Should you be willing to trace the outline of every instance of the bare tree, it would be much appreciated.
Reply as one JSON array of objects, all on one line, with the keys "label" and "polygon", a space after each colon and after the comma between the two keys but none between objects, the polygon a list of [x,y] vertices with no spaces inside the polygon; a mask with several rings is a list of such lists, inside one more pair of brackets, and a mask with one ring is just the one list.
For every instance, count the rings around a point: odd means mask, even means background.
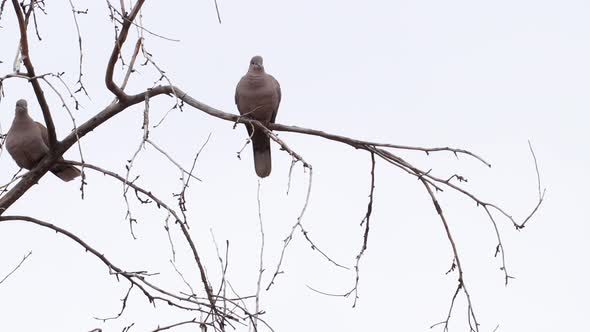
[{"label": "bare tree", "polygon": [[[464,149],[448,147],[419,147],[360,140],[314,129],[276,123],[266,124],[214,108],[192,97],[189,91],[174,85],[146,48],[146,35],[165,38],[143,27],[141,15],[145,0],[138,0],[126,9],[124,0],[117,4],[106,1],[116,36],[105,71],[104,83],[115,99],[82,124],[77,124],[75,114],[80,104],[77,97],[88,94],[83,81],[84,57],[84,45],[77,17],[89,12],[75,8],[73,1],[69,1],[79,38],[79,74],[77,83],[72,87],[65,83],[61,73],[37,73],[34,66],[35,54],[31,54],[29,47],[30,33],[40,38],[36,15],[45,11],[46,2],[39,0],[22,1],[14,0],[2,0],[0,10],[0,19],[9,9],[16,16],[20,33],[19,51],[14,62],[14,71],[0,76],[0,90],[3,94],[7,80],[18,79],[29,81],[42,111],[49,136],[50,152],[30,171],[14,177],[0,188],[0,223],[13,222],[28,223],[60,233],[108,267],[108,273],[129,283],[120,308],[113,317],[100,319],[119,319],[125,310],[132,291],[139,291],[149,303],[170,305],[179,311],[192,313],[194,318],[166,326],[156,327],[154,331],[170,330],[182,325],[197,325],[203,330],[223,331],[241,326],[249,326],[255,330],[273,330],[266,321],[259,301],[261,289],[270,290],[283,276],[282,266],[290,243],[298,235],[331,264],[343,267],[321,249],[321,239],[313,239],[303,222],[312,187],[313,167],[304,158],[304,151],[296,152],[281,138],[273,133],[282,131],[311,136],[350,146],[365,153],[365,157],[370,159],[369,203],[362,222],[362,244],[355,259],[354,278],[351,289],[341,294],[331,294],[318,289],[314,291],[331,296],[352,297],[353,307],[357,304],[360,277],[359,264],[368,249],[372,218],[374,189],[378,184],[375,166],[379,162],[414,178],[428,196],[444,228],[453,257],[448,273],[455,273],[457,284],[444,319],[433,326],[448,330],[456,298],[464,297],[468,314],[466,324],[471,331],[481,331],[473,304],[468,281],[464,277],[465,269],[443,206],[439,203],[438,194],[445,190],[455,192],[480,207],[483,215],[493,226],[497,243],[495,251],[500,260],[506,285],[511,278],[506,265],[504,248],[497,222],[498,217],[505,219],[517,230],[523,229],[538,209],[544,198],[536,157],[531,146],[530,151],[534,159],[538,181],[538,201],[532,211],[520,222],[499,206],[462,187],[467,179],[459,173],[440,176],[432,169],[422,169],[398,155],[398,151],[432,154],[443,153],[473,158],[486,167],[492,167],[483,157]],[[263,217],[258,197],[261,242],[259,268],[255,294],[239,295],[226,277],[229,242],[221,249],[215,241],[222,276],[221,280],[209,280],[206,267],[214,263],[203,261],[201,253],[203,249],[194,241],[186,212],[187,190],[191,181],[200,181],[194,174],[195,165],[206,142],[195,154],[191,168],[185,168],[150,138],[150,101],[154,98],[171,98],[175,109],[188,108],[228,122],[231,125],[243,124],[263,132],[292,158],[291,171],[298,164],[308,173],[307,196],[298,218],[285,238],[278,262],[270,266],[263,264],[264,238]],[[155,272],[132,271],[116,264],[100,250],[67,229],[43,220],[43,216],[9,215],[10,207],[38,182],[57,162],[78,166],[83,170],[79,189],[84,199],[86,172],[98,172],[123,185],[123,198],[127,207],[126,217],[131,235],[135,238],[134,229],[135,219],[128,201],[135,199],[144,204],[151,204],[166,211],[167,216],[164,221],[171,248],[171,260],[180,283],[185,283],[191,293],[185,293],[163,287],[151,279]],[[143,103],[143,137],[133,157],[128,161],[126,174],[119,174],[84,160],[80,139],[122,112]],[[138,185],[131,174],[135,159],[146,146],[150,146],[167,158],[181,175],[182,191],[176,195],[178,204],[174,207],[146,187]],[[160,76],[154,85],[141,91],[129,92],[125,88],[140,58],[159,72]],[[63,138],[57,137],[51,108],[44,96],[47,91],[56,94],[71,117],[73,131]],[[174,265],[176,252],[180,247],[169,235],[171,227],[177,227],[194,261],[194,267],[178,267]],[[133,28],[137,33],[132,55],[126,60],[122,51]],[[80,161],[60,161],[60,156],[77,144]],[[198,269],[201,283],[195,284],[186,279],[182,271],[191,268]],[[123,64],[124,79],[119,84],[113,77],[118,63]],[[263,278],[263,271],[272,270],[270,278]],[[22,260],[11,274],[29,257],[30,252]],[[0,143],[0,153],[3,146],[4,134]]]}]

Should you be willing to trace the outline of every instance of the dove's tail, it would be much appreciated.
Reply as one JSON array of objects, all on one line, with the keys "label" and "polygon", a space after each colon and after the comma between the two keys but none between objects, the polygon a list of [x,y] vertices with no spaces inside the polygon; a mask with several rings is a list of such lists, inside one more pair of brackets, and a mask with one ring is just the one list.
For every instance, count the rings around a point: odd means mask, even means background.
[{"label": "dove's tail", "polygon": [[62,180],[66,182],[68,182],[79,176],[80,176],[81,173],[76,167],[67,165],[55,165],[50,171]]},{"label": "dove's tail", "polygon": [[271,155],[270,138],[263,132],[259,130],[254,132],[252,139],[253,148],[254,156],[255,169],[258,176],[262,178],[267,177],[271,172],[272,164],[271,159]]}]

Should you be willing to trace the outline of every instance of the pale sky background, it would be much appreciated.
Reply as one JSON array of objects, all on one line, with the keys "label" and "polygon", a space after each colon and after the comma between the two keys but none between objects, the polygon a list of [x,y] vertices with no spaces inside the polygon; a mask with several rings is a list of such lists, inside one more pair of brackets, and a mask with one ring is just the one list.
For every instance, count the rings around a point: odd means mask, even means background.
[{"label": "pale sky background", "polygon": [[[494,165],[491,169],[466,156],[395,151],[418,166],[443,177],[459,172],[470,180],[465,186],[484,200],[496,202],[520,220],[527,215],[537,201],[537,182],[527,140],[533,142],[547,196],[537,216],[520,233],[497,214],[510,274],[516,278],[505,288],[499,259],[493,257],[496,237],[484,211],[468,199],[447,191],[439,196],[457,243],[481,330],[506,332],[529,331],[580,331],[586,328],[590,304],[589,222],[588,201],[590,78],[590,3],[586,1],[294,1],[218,0],[223,22],[218,25],[213,1],[147,1],[143,11],[145,28],[181,42],[171,42],[147,35],[146,47],[174,82],[196,99],[235,114],[234,90],[252,55],[264,55],[266,69],[280,81],[284,95],[276,122],[328,131],[352,137],[406,145],[462,147],[478,153]],[[431,202],[418,180],[378,160],[374,208],[368,249],[361,263],[358,307],[352,308],[352,299],[328,297],[310,291],[306,285],[331,293],[345,293],[354,284],[354,273],[331,266],[297,233],[286,253],[284,271],[270,291],[262,291],[262,306],[275,331],[430,331],[429,326],[444,319],[456,284],[457,274],[444,275],[452,261],[451,248]],[[65,237],[33,225],[15,222],[0,224],[0,277],[6,275],[30,249],[33,255],[0,288],[0,331],[87,331],[98,327],[115,332],[135,321],[132,331],[145,331],[193,317],[160,304],[155,308],[135,289],[122,318],[104,323],[93,318],[114,316],[129,285],[109,275],[106,266]],[[254,294],[258,268],[259,232],[256,195],[258,188],[249,145],[241,161],[235,156],[245,141],[245,130],[186,106],[184,112],[173,111],[161,127],[151,130],[151,137],[187,169],[195,153],[211,132],[211,139],[198,161],[197,174],[204,182],[192,184],[188,193],[189,223],[215,289],[219,284],[219,265],[210,233],[211,228],[220,244],[230,240],[229,280],[242,296]],[[49,173],[5,214],[25,214],[60,225],[78,235],[124,269],[162,273],[151,280],[174,290],[188,291],[169,263],[171,255],[164,227],[165,212],[132,200],[137,241],[129,233],[120,183],[89,170],[85,200],[80,200],[79,181],[65,184]],[[280,132],[279,136],[314,166],[313,190],[304,222],[315,242],[339,263],[352,267],[363,237],[359,222],[365,214],[370,182],[370,155],[324,139]],[[294,170],[290,194],[286,195],[290,158],[273,145],[273,174],[262,182],[262,201],[266,243],[264,285],[269,282],[284,240],[302,207],[308,178],[299,165]],[[77,8],[90,10],[79,18],[84,44],[84,79],[92,100],[79,95],[84,107],[75,114],[79,124],[99,111],[114,98],[104,86],[104,71],[112,46],[114,33],[104,1],[75,1]],[[31,29],[31,57],[38,73],[65,71],[68,84],[77,81],[78,41],[68,1],[47,2],[48,16],[38,15],[43,42],[34,41]],[[136,105],[82,139],[85,160],[122,174],[142,137],[142,107]],[[133,174],[142,174],[138,182],[174,206],[180,189],[179,172],[160,154],[148,146],[136,162]],[[6,80],[0,107],[0,123],[5,133],[11,125],[15,100],[27,97],[32,117],[43,119],[30,86],[24,81]],[[10,74],[18,39],[14,14],[8,2],[0,24],[0,75]],[[177,244],[177,263],[191,284],[200,287],[196,269],[177,228],[171,232]],[[45,88],[60,138],[73,128],[55,95]],[[150,86],[159,77],[150,67],[139,67],[127,91],[136,93]],[[156,123],[174,103],[164,95],[151,101],[151,122]],[[4,150],[0,156],[0,182],[6,183],[18,168]],[[456,305],[451,331],[465,331],[465,304],[461,296]],[[133,29],[124,51],[128,59],[137,35]],[[66,157],[78,159],[77,148],[71,148]]]}]

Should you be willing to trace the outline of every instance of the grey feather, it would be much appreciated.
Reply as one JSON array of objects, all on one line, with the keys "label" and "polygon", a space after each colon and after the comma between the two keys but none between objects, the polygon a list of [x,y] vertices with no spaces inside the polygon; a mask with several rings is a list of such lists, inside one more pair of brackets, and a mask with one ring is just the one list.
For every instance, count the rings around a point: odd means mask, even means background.
[{"label": "grey feather", "polygon": [[[6,149],[15,161],[18,166],[30,170],[35,167],[38,163],[49,151],[49,142],[47,128],[40,123],[35,121],[29,116],[27,104],[26,100],[22,99],[16,102],[15,116],[6,138]],[[80,175],[80,171],[76,167],[65,165],[55,165],[49,170],[64,181],[70,181]],[[63,158],[58,159],[63,161]]]},{"label": "grey feather", "polygon": [[[266,73],[264,69],[262,57],[256,56],[251,59],[248,72],[241,79],[238,83],[235,94],[235,101],[241,115],[257,120],[264,123],[273,123],[275,122],[281,98],[281,89],[279,83],[273,76]],[[264,132],[246,126],[248,133],[252,138],[253,149],[254,155],[255,169],[258,176],[263,178],[270,174],[272,166],[271,156],[270,139]]]}]

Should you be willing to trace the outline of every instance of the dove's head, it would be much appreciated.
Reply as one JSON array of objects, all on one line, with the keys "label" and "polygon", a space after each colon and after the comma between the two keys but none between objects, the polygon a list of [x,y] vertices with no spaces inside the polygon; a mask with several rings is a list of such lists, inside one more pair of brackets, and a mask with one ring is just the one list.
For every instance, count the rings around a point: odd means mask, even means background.
[{"label": "dove's head", "polygon": [[27,114],[27,101],[23,99],[21,99],[17,101],[16,106],[16,113],[17,115],[22,114]]},{"label": "dove's head", "polygon": [[261,56],[257,55],[250,60],[250,69],[257,71],[264,71],[263,63],[263,59]]}]

